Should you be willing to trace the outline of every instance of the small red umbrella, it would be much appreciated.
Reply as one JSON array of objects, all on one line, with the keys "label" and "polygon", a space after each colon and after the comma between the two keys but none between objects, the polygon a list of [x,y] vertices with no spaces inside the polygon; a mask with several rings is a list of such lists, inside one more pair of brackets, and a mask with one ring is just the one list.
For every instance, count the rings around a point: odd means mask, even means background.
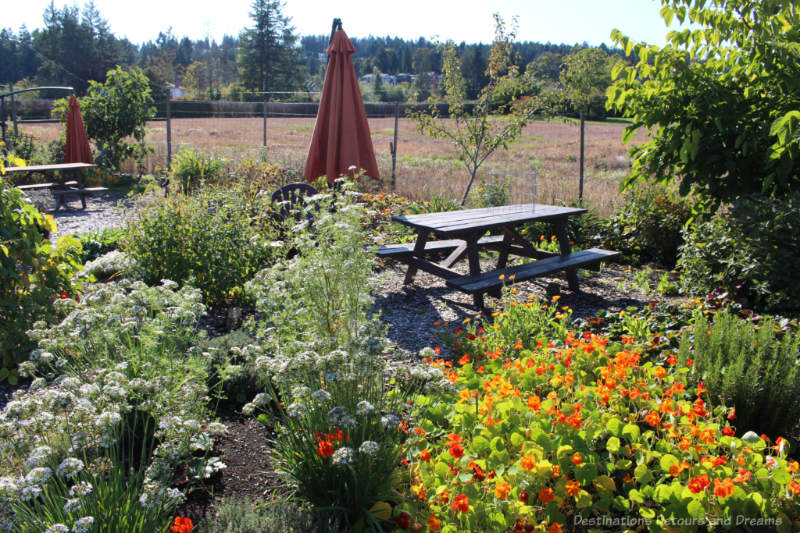
[{"label": "small red umbrella", "polygon": [[313,181],[321,176],[326,175],[329,183],[343,175],[353,176],[356,172],[349,169],[353,166],[364,171],[367,176],[378,179],[379,175],[365,110],[352,58],[355,49],[343,30],[338,29],[334,33],[327,51],[329,59],[314,131],[304,172],[304,180]]},{"label": "small red umbrella", "polygon": [[66,139],[64,163],[93,163],[93,160],[86,131],[81,114],[79,103],[73,94],[70,98],[67,120]]}]

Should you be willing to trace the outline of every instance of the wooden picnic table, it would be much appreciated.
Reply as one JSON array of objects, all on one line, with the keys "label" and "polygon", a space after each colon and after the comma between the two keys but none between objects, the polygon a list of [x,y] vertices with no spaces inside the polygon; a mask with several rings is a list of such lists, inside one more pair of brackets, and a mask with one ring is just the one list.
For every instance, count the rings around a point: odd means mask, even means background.
[{"label": "wooden picnic table", "polygon": [[63,163],[61,164],[35,165],[20,167],[13,166],[4,168],[7,175],[28,176],[35,174],[43,174],[50,180],[44,183],[17,185],[16,188],[24,190],[48,189],[58,200],[57,208],[66,205],[66,195],[79,195],[82,205],[82,209],[86,209],[86,202],[85,198],[95,192],[107,190],[105,187],[84,188],[83,172],[88,169],[94,168],[98,165],[87,163]]},{"label": "wooden picnic table", "polygon": [[[587,209],[537,204],[516,205],[414,215],[394,216],[392,220],[416,229],[417,238],[414,244],[394,244],[383,246],[378,251],[379,257],[392,258],[408,264],[405,283],[410,284],[419,269],[445,279],[448,286],[473,295],[475,306],[480,310],[484,310],[483,293],[497,293],[504,284],[519,282],[560,271],[565,271],[569,288],[578,291],[577,267],[593,267],[620,253],[596,248],[572,252],[567,230],[568,217],[584,215]],[[518,226],[531,222],[548,222],[559,244],[560,254],[538,249],[518,232]],[[499,251],[496,268],[482,273],[478,253],[482,247]],[[466,253],[469,265],[469,275],[464,275],[449,268]],[[511,254],[536,259],[536,261],[507,268],[508,258]],[[444,260],[437,263],[425,257],[434,252],[450,252]],[[502,235],[485,235],[491,230],[502,230]],[[432,234],[440,240],[429,240]]]}]

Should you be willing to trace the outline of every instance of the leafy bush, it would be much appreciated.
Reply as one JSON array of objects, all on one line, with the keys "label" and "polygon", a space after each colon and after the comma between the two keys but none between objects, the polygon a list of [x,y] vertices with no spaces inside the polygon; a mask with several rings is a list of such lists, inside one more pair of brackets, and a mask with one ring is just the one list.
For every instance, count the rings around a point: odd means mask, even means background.
[{"label": "leafy bush", "polygon": [[117,229],[109,228],[96,232],[78,233],[77,238],[81,244],[82,248],[81,262],[84,263],[95,260],[99,257],[119,248],[124,236],[124,229]]},{"label": "leafy bush", "polygon": [[[124,70],[118,66],[106,73],[106,81],[102,83],[90,80],[87,92],[79,101],[88,137],[94,140],[99,152],[95,158],[97,163],[106,167],[118,169],[124,160],[132,157],[140,166],[145,156],[153,149],[144,142],[146,121],[154,115],[155,109],[147,77],[137,66]],[[53,113],[65,121],[68,108],[68,99],[62,99],[54,106]]]},{"label": "leafy bush", "polygon": [[510,189],[510,183],[508,179],[497,181],[488,181],[475,188],[470,195],[472,204],[476,207],[493,207],[506,205],[509,203]]},{"label": "leafy bush", "polygon": [[283,502],[279,501],[259,504],[235,498],[231,498],[223,501],[215,507],[217,515],[212,519],[199,523],[197,533],[283,533],[287,531],[301,531],[310,533],[316,531],[311,513],[289,502]]},{"label": "leafy bush", "polygon": [[774,437],[790,435],[800,421],[800,369],[797,362],[800,355],[800,335],[788,332],[781,336],[776,333],[776,325],[773,319],[763,316],[758,327],[724,311],[715,315],[712,326],[701,312],[696,315],[693,336],[685,335],[681,343],[679,360],[683,362],[693,357],[692,376],[704,383],[713,399],[717,399],[727,406],[735,408],[735,424],[740,433],[751,430]]},{"label": "leafy bush", "polygon": [[172,279],[180,283],[192,282],[202,289],[206,303],[215,305],[242,300],[242,285],[259,270],[273,261],[279,250],[271,245],[276,234],[271,225],[268,197],[254,197],[254,204],[235,190],[213,190],[209,189],[192,196],[178,195],[156,199],[150,204],[139,204],[135,218],[128,224],[124,250],[133,257],[147,282],[156,282],[162,279]]},{"label": "leafy bush", "polygon": [[690,523],[712,523],[734,517],[771,518],[776,529],[789,531],[799,512],[793,495],[800,491],[799,464],[786,457],[786,445],[771,446],[752,431],[737,439],[724,417],[730,410],[713,406],[710,393],[687,382],[689,369],[653,338],[643,342],[626,334],[618,341],[600,335],[570,331],[562,336],[545,325],[527,332],[528,323],[539,321],[542,305],[507,299],[492,324],[460,325],[453,333],[462,353],[458,362],[437,359],[429,349],[431,367],[441,370],[454,386],[454,391],[416,397],[414,414],[421,430],[411,431],[406,446],[410,492],[394,510],[395,519],[414,528],[447,531],[562,531],[587,519],[605,530],[603,520],[612,520],[612,529],[630,519],[650,531],[672,531],[677,519]]},{"label": "leafy bush", "polygon": [[176,180],[181,192],[187,193],[200,184],[216,184],[223,175],[226,163],[223,159],[183,146],[174,157],[170,167],[170,177]]},{"label": "leafy bush", "polygon": [[0,325],[0,354],[2,361],[0,368],[0,381],[7,379],[12,384],[17,384],[16,366],[27,358],[34,345],[25,333],[36,320],[50,321],[54,319],[53,303],[58,299],[75,297],[81,286],[71,279],[81,266],[79,259],[82,247],[73,237],[62,237],[55,247],[43,233],[56,231],[56,224],[51,216],[42,214],[22,198],[20,190],[9,187],[0,177]]},{"label": "leafy bush", "polygon": [[745,197],[737,201],[728,209],[723,209],[705,221],[697,221],[687,228],[678,266],[684,275],[684,288],[690,295],[703,296],[720,286],[744,305],[771,312],[800,313],[800,272],[794,267],[800,260],[800,241],[793,237],[800,226],[800,194],[795,193],[779,202],[758,196]]},{"label": "leafy bush", "polygon": [[678,256],[678,251],[683,241],[682,232],[684,226],[692,214],[692,206],[688,199],[679,196],[672,190],[663,186],[653,185],[648,187],[638,188],[629,193],[626,204],[620,212],[606,220],[601,234],[602,245],[623,253],[626,260],[637,265],[648,262],[653,262],[664,268],[670,269],[675,266]]}]

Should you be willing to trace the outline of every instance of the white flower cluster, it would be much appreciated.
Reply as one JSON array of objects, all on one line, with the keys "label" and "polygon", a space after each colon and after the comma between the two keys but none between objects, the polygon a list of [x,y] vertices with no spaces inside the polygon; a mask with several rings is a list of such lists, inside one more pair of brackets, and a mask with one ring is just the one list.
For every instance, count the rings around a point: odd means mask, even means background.
[{"label": "white flower cluster", "polygon": [[118,250],[113,250],[84,265],[84,270],[79,274],[83,277],[93,276],[98,280],[105,280],[130,270],[134,264],[134,260],[125,253]]}]

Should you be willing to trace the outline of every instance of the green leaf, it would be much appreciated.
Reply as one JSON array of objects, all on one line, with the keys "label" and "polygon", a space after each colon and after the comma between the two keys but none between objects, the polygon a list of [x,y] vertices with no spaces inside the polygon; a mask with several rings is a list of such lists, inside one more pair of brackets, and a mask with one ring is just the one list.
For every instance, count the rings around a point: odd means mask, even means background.
[{"label": "green leaf", "polygon": [[622,430],[622,436],[628,439],[632,443],[636,442],[639,438],[640,434],[640,429],[638,425],[632,424],[626,424]]},{"label": "green leaf", "polygon": [[687,506],[687,511],[690,517],[697,518],[701,518],[705,517],[705,510],[703,506],[698,500],[692,499]]},{"label": "green leaf", "polygon": [[660,465],[661,469],[665,472],[669,472],[671,467],[679,464],[680,462],[676,457],[670,454],[665,454],[667,455],[662,456],[660,460]]},{"label": "green leaf", "polygon": [[613,435],[617,437],[621,435],[621,431],[622,425],[621,421],[617,418],[613,418],[608,421],[606,425],[606,429]]},{"label": "green leaf", "polygon": [[651,473],[646,464],[639,464],[634,470],[634,476],[637,481],[642,484],[648,483],[653,477]]},{"label": "green leaf", "polygon": [[611,453],[617,453],[620,448],[620,441],[618,437],[612,437],[608,439],[606,445],[606,449]]},{"label": "green leaf", "polygon": [[475,453],[480,454],[488,450],[490,443],[485,437],[481,436],[475,436],[472,441],[471,448]]},{"label": "green leaf", "polygon": [[463,483],[469,483],[473,478],[473,474],[468,472],[463,472],[458,475],[458,477],[459,481]]}]

